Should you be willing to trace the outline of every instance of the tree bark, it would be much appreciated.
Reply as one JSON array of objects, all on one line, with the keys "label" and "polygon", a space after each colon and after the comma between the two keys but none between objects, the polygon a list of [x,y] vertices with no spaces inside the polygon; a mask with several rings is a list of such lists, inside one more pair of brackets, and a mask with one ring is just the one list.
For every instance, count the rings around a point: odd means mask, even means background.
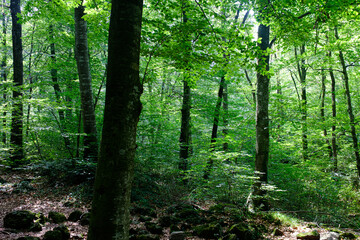
[{"label": "tree bark", "polygon": [[85,14],[84,11],[84,6],[80,5],[75,8],[75,55],[79,77],[80,87],[81,101],[81,105],[83,117],[83,127],[85,135],[84,138],[84,149],[83,158],[87,161],[91,161],[96,162],[98,157],[98,145],[96,124],[95,115],[93,96],[91,81],[90,63],[88,46],[87,39],[87,23],[83,18]]},{"label": "tree bark", "polygon": [[[320,113],[321,121],[325,124],[325,104],[326,86],[326,76],[323,69],[321,71],[321,83],[322,87],[321,94],[321,100]],[[327,135],[328,135],[327,130],[325,125],[324,125],[323,130],[323,132],[328,150],[329,156],[331,159],[332,157],[332,150],[330,142]]]},{"label": "tree bark", "polygon": [[13,96],[13,108],[12,112],[11,135],[10,140],[12,149],[11,154],[11,159],[13,165],[16,166],[20,165],[24,157],[23,140],[23,109],[22,96],[23,96],[21,88],[23,84],[23,63],[22,40],[22,28],[18,15],[21,14],[20,7],[20,0],[11,0],[10,8],[11,12],[12,20],[12,29],[13,51],[13,67],[14,71],[13,78],[14,85]]},{"label": "tree bark", "polygon": [[304,60],[303,55],[305,52],[305,44],[303,44],[300,48],[301,59],[298,59],[298,55],[295,47],[295,56],[297,59],[297,66],[301,87],[301,101],[300,108],[302,119],[302,153],[304,161],[308,160],[308,149],[307,128],[307,105],[306,84],[306,77],[307,71],[305,65],[305,58]]},{"label": "tree bark", "polygon": [[91,220],[89,228],[88,240],[124,240],[129,238],[130,216],[129,212],[135,153],[137,147],[136,142],[136,133],[141,107],[140,97],[142,92],[142,85],[139,78],[140,40],[143,4],[142,0],[127,1],[121,0],[112,2],[109,33],[106,93],[103,128],[99,158],[95,181],[94,194],[91,213]]},{"label": "tree bark", "polygon": [[[337,149],[336,140],[336,124],[335,124],[337,112],[336,111],[336,82],[335,77],[333,72],[332,67],[330,67],[329,74],[330,74],[331,82],[331,89],[332,109],[332,122],[333,120],[332,127],[332,136],[331,140],[332,152],[332,159],[334,167],[334,169],[335,173],[338,169]],[[329,58],[331,58],[331,52],[329,52]]]},{"label": "tree bark", "polygon": [[[191,117],[190,113],[191,107],[191,89],[188,82],[188,75],[187,71],[190,71],[186,65],[185,67],[185,71],[183,83],[183,102],[181,112],[181,131],[179,140],[180,146],[180,151],[179,156],[180,160],[179,165],[179,169],[184,171],[188,170],[188,158],[192,155],[191,136]],[[183,16],[183,22],[185,27],[188,20],[185,9],[184,8],[182,12]],[[186,35],[184,37],[184,42],[186,46],[188,40]],[[186,49],[183,51],[189,52],[191,49]],[[185,6],[183,4],[183,9]]]},{"label": "tree bark", "polygon": [[[342,50],[340,48],[339,51],[339,57],[342,68],[343,77],[344,81],[345,89],[345,93],[347,101],[349,118],[350,122],[351,133],[352,137],[354,154],[355,156],[358,173],[358,177],[360,178],[360,157],[358,143],[358,139],[356,134],[355,123],[355,118],[353,112],[351,97],[349,83],[349,79],[346,66],[345,61]],[[335,26],[335,36],[338,41],[339,38],[337,28]]]},{"label": "tree bark", "polygon": [[[7,30],[6,17],[5,10],[6,0],[3,0],[2,13],[2,31],[3,35],[2,44],[2,55],[3,53],[1,64],[1,77],[4,83],[8,82],[7,81],[7,45],[6,36]],[[3,113],[3,121],[2,142],[3,142],[5,146],[7,142],[7,135],[6,133],[7,123],[6,119],[7,113],[5,110]],[[6,87],[2,90],[4,91],[3,96],[4,101],[6,102],[7,97],[6,92]]]},{"label": "tree bark", "polygon": [[269,146],[269,116],[268,112],[269,96],[269,85],[270,77],[266,74],[269,70],[269,55],[266,51],[270,46],[269,40],[270,34],[270,27],[260,23],[258,30],[258,38],[261,39],[260,48],[262,52],[258,59],[257,68],[257,80],[256,105],[256,147],[255,170],[256,179],[253,185],[253,199],[254,207],[264,210],[268,210],[268,202],[265,196],[266,192],[264,188],[268,181],[268,168]]}]

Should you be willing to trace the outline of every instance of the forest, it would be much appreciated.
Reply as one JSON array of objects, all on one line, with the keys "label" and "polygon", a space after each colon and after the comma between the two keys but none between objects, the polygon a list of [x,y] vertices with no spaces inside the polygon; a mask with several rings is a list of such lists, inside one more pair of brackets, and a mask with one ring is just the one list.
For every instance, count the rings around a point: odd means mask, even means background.
[{"label": "forest", "polygon": [[360,33],[356,33],[360,22],[360,3],[355,0],[114,0],[1,0],[0,12],[0,239],[37,240],[58,240],[77,239],[100,240],[220,239],[224,240],[289,239],[312,239],[317,240],[360,239],[360,96],[360,86],[357,82],[360,72]]}]

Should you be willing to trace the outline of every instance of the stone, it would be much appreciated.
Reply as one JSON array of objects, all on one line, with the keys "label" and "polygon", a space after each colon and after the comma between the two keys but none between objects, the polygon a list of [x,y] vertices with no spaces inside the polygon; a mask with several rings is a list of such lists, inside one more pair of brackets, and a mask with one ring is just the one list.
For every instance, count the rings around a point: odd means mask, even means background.
[{"label": "stone", "polygon": [[349,232],[344,232],[346,233],[342,233],[340,234],[340,238],[345,239],[357,239],[357,238],[353,233]]},{"label": "stone", "polygon": [[315,230],[314,230],[310,232],[299,233],[297,236],[297,239],[308,240],[320,240],[320,234]]},{"label": "stone", "polygon": [[31,236],[27,236],[23,237],[17,238],[17,240],[40,240],[40,238]]},{"label": "stone", "polygon": [[83,214],[80,210],[76,210],[72,212],[71,212],[68,218],[68,221],[75,222],[79,221],[81,217]]},{"label": "stone", "polygon": [[139,219],[140,222],[145,222],[150,221],[153,219],[151,217],[147,216],[140,216]]},{"label": "stone", "polygon": [[50,213],[49,211],[48,217],[52,222],[57,224],[65,222],[67,219],[65,215],[61,213],[53,211],[51,211]]},{"label": "stone", "polygon": [[159,218],[159,224],[163,227],[169,227],[174,224],[177,224],[181,222],[179,219],[174,216],[173,216],[165,215],[167,216],[163,216]]},{"label": "stone", "polygon": [[30,229],[33,225],[35,217],[35,214],[29,211],[21,210],[17,211],[14,211],[10,213],[6,214],[6,216],[4,218],[4,227],[7,228],[15,229],[19,230],[24,229]]},{"label": "stone", "polygon": [[42,231],[42,227],[40,223],[39,222],[35,222],[31,228],[30,227],[29,231],[34,232],[38,232]]},{"label": "stone", "polygon": [[198,226],[194,229],[194,233],[198,236],[202,238],[209,239],[218,239],[221,233],[221,228],[220,224],[214,223],[209,223],[211,224],[207,224]]},{"label": "stone", "polygon": [[328,232],[330,233],[326,233],[320,236],[320,240],[339,240],[340,236],[340,234],[335,232]]},{"label": "stone", "polygon": [[184,240],[186,237],[187,236],[185,232],[183,231],[174,231],[176,232],[172,232],[170,235],[169,240]]},{"label": "stone", "polygon": [[89,212],[86,213],[85,212],[82,216],[81,214],[80,220],[80,224],[83,226],[89,225],[90,223],[90,218],[91,216]]},{"label": "stone", "polygon": [[43,239],[44,240],[66,240],[70,239],[70,235],[69,231],[66,226],[62,226],[64,225],[57,227],[52,231],[47,231],[44,236]]},{"label": "stone", "polygon": [[283,236],[284,235],[283,231],[279,230],[281,229],[276,228],[274,229],[272,234],[274,235],[272,236]]}]

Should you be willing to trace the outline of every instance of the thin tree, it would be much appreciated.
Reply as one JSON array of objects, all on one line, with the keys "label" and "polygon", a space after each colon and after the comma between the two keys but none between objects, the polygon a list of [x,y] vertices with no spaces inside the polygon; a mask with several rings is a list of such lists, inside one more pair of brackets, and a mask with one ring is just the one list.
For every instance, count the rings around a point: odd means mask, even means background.
[{"label": "thin tree", "polygon": [[[348,112],[350,123],[350,128],[353,144],[353,149],[355,157],[358,172],[358,176],[360,179],[360,157],[358,144],[358,140],[355,127],[355,117],[354,117],[352,104],[350,91],[349,82],[349,78],[347,70],[347,66],[346,66],[344,57],[343,53],[341,49],[339,49],[339,57],[342,69],[343,76],[345,88],[345,93],[347,102]],[[339,41],[339,37],[337,27],[335,27],[335,38]]]},{"label": "thin tree", "polygon": [[85,8],[82,4],[75,8],[75,55],[79,77],[80,86],[81,104],[83,124],[83,129],[85,134],[84,139],[84,148],[83,159],[96,162],[98,155],[98,142],[96,125],[94,104],[93,97],[91,82],[90,61],[89,54],[87,36],[87,24],[83,17],[84,17],[85,13]]},{"label": "thin tree", "polygon": [[[3,33],[2,40],[2,54],[3,54],[1,62],[1,75],[2,81],[3,81],[5,85],[7,81],[7,43],[6,39],[7,27],[6,17],[5,10],[6,0],[3,0],[2,5],[2,35]],[[6,119],[7,113],[5,110],[3,113],[3,124],[2,141],[5,145],[7,142],[7,136],[6,131],[7,123]],[[7,95],[6,92],[6,88],[4,88],[3,91],[3,98],[6,102]]]},{"label": "thin tree", "polygon": [[11,12],[12,20],[12,31],[13,53],[13,70],[14,68],[13,80],[14,84],[13,97],[12,121],[11,126],[11,135],[10,140],[12,149],[11,154],[11,159],[14,166],[20,165],[24,157],[23,140],[23,109],[22,96],[23,96],[21,88],[23,84],[23,61],[22,38],[22,26],[19,20],[19,15],[21,14],[20,5],[20,0],[11,0],[10,8]]},{"label": "thin tree", "polygon": [[137,147],[136,140],[137,125],[142,106],[140,100],[142,92],[142,85],[139,78],[139,68],[140,46],[143,0],[137,0],[131,1],[120,0],[112,2],[109,32],[107,77],[105,106],[102,136],[99,158],[97,167],[89,230],[88,240],[125,240],[129,239],[130,215],[129,211],[130,205],[130,198],[133,175],[135,152]]}]

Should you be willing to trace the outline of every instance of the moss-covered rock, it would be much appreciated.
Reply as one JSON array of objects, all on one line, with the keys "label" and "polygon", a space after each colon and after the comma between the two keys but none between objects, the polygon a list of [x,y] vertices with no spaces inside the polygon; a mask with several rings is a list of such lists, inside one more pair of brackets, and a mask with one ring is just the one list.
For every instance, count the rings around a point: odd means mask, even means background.
[{"label": "moss-covered rock", "polygon": [[67,219],[65,215],[61,213],[53,211],[51,211],[50,213],[49,211],[48,217],[52,222],[57,224],[65,222]]},{"label": "moss-covered rock", "polygon": [[314,231],[308,232],[300,233],[297,235],[297,239],[308,240],[319,240],[320,238],[320,234],[315,229]]},{"label": "moss-covered rock", "polygon": [[240,223],[233,225],[228,229],[227,233],[228,235],[235,234],[236,236],[236,238],[244,240],[253,240],[258,239],[261,235],[261,234],[257,228],[252,225],[244,223]]},{"label": "moss-covered rock", "polygon": [[154,218],[158,217],[157,216],[157,214],[155,210],[149,207],[135,206],[133,208],[132,206],[131,213],[134,214],[138,214],[142,216],[150,216]]},{"label": "moss-covered rock", "polygon": [[70,233],[67,227],[63,225],[58,227],[57,227],[52,230],[54,231],[49,231],[45,233],[43,240],[66,240],[70,239]]},{"label": "moss-covered rock", "polygon": [[20,230],[24,229],[26,230],[30,229],[33,225],[35,217],[35,214],[29,211],[21,210],[19,211],[14,211],[7,214],[6,215],[4,218],[4,227],[7,228],[15,229]]},{"label": "moss-covered rock", "polygon": [[34,232],[38,232],[42,231],[42,227],[40,223],[39,222],[35,222],[29,230],[29,231]]},{"label": "moss-covered rock", "polygon": [[37,222],[41,224],[45,224],[47,220],[48,221],[50,220],[48,219],[47,219],[43,213],[36,213],[35,216],[35,222]]},{"label": "moss-covered rock", "polygon": [[81,216],[84,214],[79,210],[74,210],[76,211],[71,212],[68,218],[68,221],[75,222],[79,221]]},{"label": "moss-covered rock", "polygon": [[81,215],[80,220],[80,224],[83,226],[89,225],[90,223],[90,218],[91,216],[89,212],[87,213],[85,213]]},{"label": "moss-covered rock", "polygon": [[183,231],[174,231],[176,232],[171,232],[169,239],[170,240],[184,240],[186,238],[187,234]]},{"label": "moss-covered rock", "polygon": [[193,208],[184,208],[175,214],[175,217],[181,219],[182,219],[182,221],[192,224],[198,224],[202,223],[202,219],[198,211]]},{"label": "moss-covered rock", "polygon": [[147,222],[152,220],[152,218],[148,216],[140,216],[139,219],[140,222]]},{"label": "moss-covered rock", "polygon": [[218,239],[222,232],[222,228],[221,228],[220,224],[216,223],[209,223],[211,224],[207,224],[198,226],[194,229],[194,233],[198,236],[202,238],[209,239]]},{"label": "moss-covered rock", "polygon": [[170,215],[165,215],[167,216],[163,216],[159,218],[159,224],[163,227],[169,227],[174,224],[177,224],[181,222],[182,221],[174,216]]},{"label": "moss-covered rock", "polygon": [[344,232],[346,233],[341,233],[340,236],[341,239],[357,239],[357,238],[353,233],[349,232]]}]

